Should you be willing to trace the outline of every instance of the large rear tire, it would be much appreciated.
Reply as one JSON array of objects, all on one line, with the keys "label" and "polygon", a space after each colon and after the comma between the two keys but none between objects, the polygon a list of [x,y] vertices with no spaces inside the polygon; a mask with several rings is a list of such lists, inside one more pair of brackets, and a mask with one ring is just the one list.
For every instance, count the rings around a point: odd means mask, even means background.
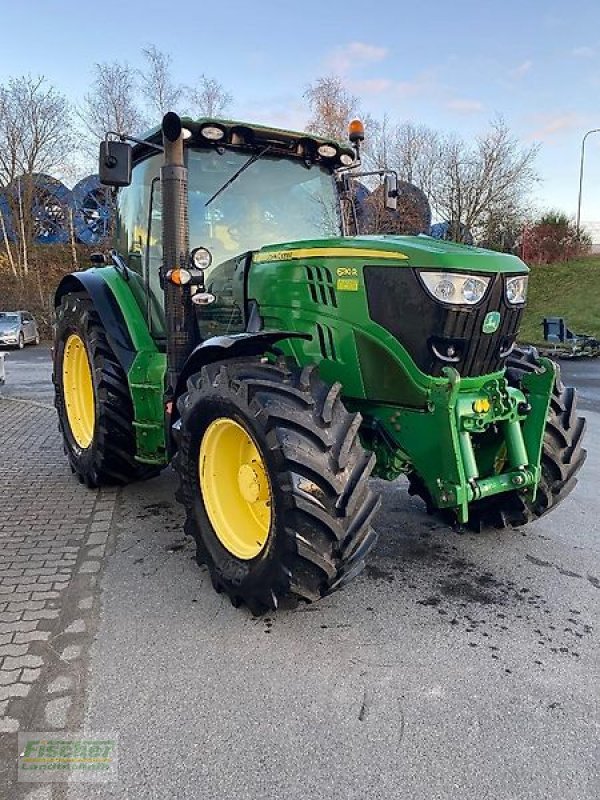
[{"label": "large rear tire", "polygon": [[348,413],[340,398],[341,385],[324,385],[312,366],[301,370],[288,367],[283,360],[274,365],[255,359],[210,364],[188,380],[187,391],[177,403],[181,418],[179,450],[173,462],[180,479],[178,498],[186,509],[186,532],[196,540],[198,562],[207,564],[215,589],[228,595],[235,606],[245,603],[256,616],[277,607],[284,598],[312,602],[333,591],[359,573],[377,537],[370,524],[380,501],[368,486],[375,459],[361,447],[358,437],[361,415]]},{"label": "large rear tire", "polygon": [[118,485],[153,476],[158,473],[160,469],[140,464],[135,459],[136,445],[133,425],[134,413],[126,376],[108,342],[104,328],[90,298],[84,293],[67,293],[62,299],[56,314],[53,380],[55,388],[55,405],[66,452],[72,469],[81,482],[92,488],[104,485]]},{"label": "large rear tire", "polygon": [[[515,491],[497,495],[472,503],[469,508],[469,521],[465,527],[478,531],[520,527],[545,515],[565,499],[576,486],[578,473],[584,463],[587,453],[582,444],[587,421],[577,414],[576,392],[574,388],[564,386],[560,377],[560,368],[558,364],[545,431],[541,463],[542,476],[533,502],[520,492]],[[537,369],[540,365],[537,351],[531,347],[516,348],[507,361],[506,377],[510,386],[521,388],[524,375]],[[429,513],[436,513],[448,522],[449,512],[434,509],[426,488],[418,476],[414,474],[409,477],[409,493],[420,496],[426,503]]]}]

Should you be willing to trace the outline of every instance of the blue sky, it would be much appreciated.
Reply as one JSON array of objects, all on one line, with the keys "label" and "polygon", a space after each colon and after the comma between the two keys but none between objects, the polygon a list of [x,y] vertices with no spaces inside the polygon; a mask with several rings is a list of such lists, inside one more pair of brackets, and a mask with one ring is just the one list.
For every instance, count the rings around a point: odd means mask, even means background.
[{"label": "blue sky", "polygon": [[[234,96],[232,116],[300,128],[307,117],[301,94],[308,83],[321,74],[339,73],[373,116],[386,112],[396,121],[409,119],[473,138],[497,112],[502,114],[516,135],[527,143],[540,142],[542,146],[537,165],[543,181],[536,194],[539,207],[558,207],[574,215],[576,207],[580,142],[584,131],[600,126],[600,1],[512,0],[432,0],[428,3],[381,0],[376,3],[333,0],[305,0],[295,3],[257,3],[143,0],[98,0],[92,5],[72,0],[22,0],[2,4],[3,43],[0,52],[0,75],[44,74],[76,103],[85,93],[94,61],[121,59],[138,66],[141,46],[151,43],[172,55],[175,78],[189,84],[202,72],[218,78]],[[589,138],[582,219],[600,220],[600,134]]]}]

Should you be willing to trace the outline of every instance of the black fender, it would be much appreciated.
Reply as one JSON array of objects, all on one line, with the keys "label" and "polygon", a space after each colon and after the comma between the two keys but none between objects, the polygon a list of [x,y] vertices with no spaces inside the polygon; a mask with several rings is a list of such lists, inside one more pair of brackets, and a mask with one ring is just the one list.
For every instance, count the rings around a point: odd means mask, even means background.
[{"label": "black fender", "polygon": [[82,291],[88,294],[100,319],[105,330],[108,341],[118,361],[127,375],[136,355],[136,350],[131,340],[126,322],[121,310],[109,286],[100,275],[93,270],[71,273],[62,279],[55,293],[54,305],[57,309],[64,295],[72,292],[77,293]]},{"label": "black fender", "polygon": [[189,356],[179,376],[174,397],[175,401],[186,389],[187,379],[207,364],[229,359],[257,356],[272,350],[274,345],[280,340],[294,338],[308,340],[312,338],[310,334],[288,331],[258,331],[212,337],[199,344]]}]

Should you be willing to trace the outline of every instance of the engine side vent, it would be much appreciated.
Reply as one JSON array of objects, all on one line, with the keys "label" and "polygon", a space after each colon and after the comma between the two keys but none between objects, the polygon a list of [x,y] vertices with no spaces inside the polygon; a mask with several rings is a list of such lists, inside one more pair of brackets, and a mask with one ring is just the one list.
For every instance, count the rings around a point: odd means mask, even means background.
[{"label": "engine side vent", "polygon": [[330,270],[326,267],[305,265],[308,287],[311,298],[316,304],[328,306],[337,307],[337,301],[332,276]]},{"label": "engine side vent", "polygon": [[327,326],[317,323],[316,322],[316,327],[320,351],[323,358],[332,361],[336,361],[337,357],[333,334],[332,330]]}]

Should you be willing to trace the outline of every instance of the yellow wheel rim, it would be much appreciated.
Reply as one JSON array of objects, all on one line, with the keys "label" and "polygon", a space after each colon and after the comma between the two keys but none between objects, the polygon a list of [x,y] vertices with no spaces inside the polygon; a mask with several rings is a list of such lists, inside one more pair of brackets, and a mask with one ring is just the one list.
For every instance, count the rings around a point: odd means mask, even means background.
[{"label": "yellow wheel rim", "polygon": [[76,334],[71,334],[66,341],[63,355],[62,372],[63,393],[69,426],[75,442],[83,449],[89,448],[93,440],[95,425],[95,400],[91,369],[84,341]]},{"label": "yellow wheel rim", "polygon": [[218,418],[209,425],[202,438],[199,455],[199,476],[205,507],[212,526],[222,545],[232,554],[240,559],[249,560],[259,555],[266,545],[271,525],[272,503],[271,488],[264,461],[254,441],[245,428],[230,418]]}]

